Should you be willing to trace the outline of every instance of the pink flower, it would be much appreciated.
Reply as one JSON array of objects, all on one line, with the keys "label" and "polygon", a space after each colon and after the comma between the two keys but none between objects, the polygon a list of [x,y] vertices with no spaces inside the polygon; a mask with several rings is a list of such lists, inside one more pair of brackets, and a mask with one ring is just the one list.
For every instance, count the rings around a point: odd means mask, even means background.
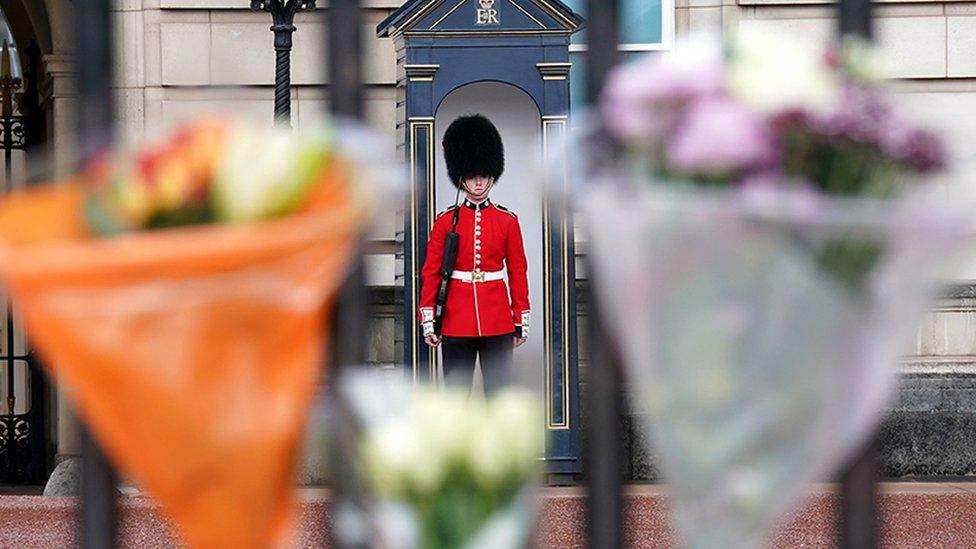
[{"label": "pink flower", "polygon": [[678,111],[688,102],[701,98],[719,94],[723,88],[724,67],[720,56],[696,55],[679,55],[671,56],[661,53],[650,53],[636,61],[619,66],[611,72],[599,105],[608,129],[613,136],[625,142],[642,143],[655,140],[670,128]]},{"label": "pink flower", "polygon": [[770,167],[775,164],[777,157],[776,145],[771,129],[758,115],[728,98],[717,97],[698,101],[691,105],[667,144],[667,155],[671,168],[681,173],[692,175],[727,174],[743,172]]}]

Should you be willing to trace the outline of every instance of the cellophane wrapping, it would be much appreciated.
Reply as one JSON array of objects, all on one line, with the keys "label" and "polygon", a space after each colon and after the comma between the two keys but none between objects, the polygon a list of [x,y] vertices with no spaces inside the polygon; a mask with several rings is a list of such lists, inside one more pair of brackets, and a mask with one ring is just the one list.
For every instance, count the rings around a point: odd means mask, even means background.
[{"label": "cellophane wrapping", "polygon": [[684,545],[695,548],[758,547],[781,518],[797,504],[810,483],[834,479],[840,465],[865,444],[879,424],[894,389],[900,356],[908,350],[934,287],[934,275],[969,230],[963,207],[916,196],[885,200],[831,198],[787,185],[711,189],[620,173],[593,177],[585,189],[577,189],[575,204],[586,221],[594,290],[602,305],[608,332],[622,359],[632,400],[668,487],[677,532]]},{"label": "cellophane wrapping", "polygon": [[182,540],[192,547],[266,547],[286,541],[293,516],[296,460],[311,401],[321,375],[331,319],[328,312],[368,224],[371,208],[395,188],[398,175],[366,130],[339,123],[333,129],[340,169],[324,171],[322,191],[302,210],[278,219],[245,223],[213,224],[96,237],[84,217],[85,192],[74,180],[17,193],[0,203],[0,275],[44,364],[120,473],[159,502]]}]

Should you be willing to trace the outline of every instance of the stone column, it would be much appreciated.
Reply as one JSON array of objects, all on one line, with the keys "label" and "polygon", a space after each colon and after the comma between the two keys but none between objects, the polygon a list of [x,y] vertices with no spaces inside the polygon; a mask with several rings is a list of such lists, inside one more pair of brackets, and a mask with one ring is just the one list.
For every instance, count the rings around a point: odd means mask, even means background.
[{"label": "stone column", "polygon": [[[113,9],[116,29],[115,56],[119,65],[115,68],[116,78],[114,86],[117,108],[118,138],[124,140],[141,138],[144,132],[145,122],[146,57],[145,52],[147,23],[141,2],[119,1]],[[56,38],[53,45],[55,53],[43,56],[44,76],[42,87],[42,107],[46,112],[54,170],[53,177],[60,178],[71,174],[77,169],[74,143],[76,127],[75,69],[71,53],[72,42]],[[78,422],[71,407],[71,398],[59,391],[56,404],[53,408],[57,450],[56,467],[45,489],[46,495],[67,495],[77,493],[79,474],[77,464],[80,451]],[[148,10],[155,14],[158,10]]]},{"label": "stone column", "polygon": [[48,123],[48,133],[53,161],[55,166],[54,177],[61,177],[71,174],[75,169],[72,151],[75,128],[75,72],[72,58],[66,55],[50,54],[43,56],[44,76],[41,84],[42,88],[41,107],[45,112]]},{"label": "stone column", "polygon": [[[48,123],[49,149],[54,167],[52,177],[59,178],[71,174],[75,168],[74,156],[75,112],[75,72],[72,59],[69,55],[50,54],[43,56],[44,75],[41,85],[41,107],[45,112]],[[78,493],[80,470],[78,466],[79,438],[77,421],[64,394],[59,389],[55,405],[50,408],[54,413],[52,420],[57,451],[55,468],[44,491],[45,495],[74,495]]]}]

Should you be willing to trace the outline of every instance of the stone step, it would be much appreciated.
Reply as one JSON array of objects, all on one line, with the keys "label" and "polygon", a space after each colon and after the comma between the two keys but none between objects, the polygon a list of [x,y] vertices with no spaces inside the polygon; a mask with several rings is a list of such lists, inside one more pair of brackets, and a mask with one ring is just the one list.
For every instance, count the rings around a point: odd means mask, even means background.
[{"label": "stone step", "polygon": [[[881,484],[881,512],[880,536],[883,547],[976,547],[976,483],[934,483],[898,482]],[[74,546],[74,498],[5,495],[0,497],[0,547],[65,548]],[[535,546],[541,548],[564,548],[585,547],[584,491],[580,488],[546,488],[539,491],[539,515]],[[776,548],[836,546],[836,516],[839,504],[834,485],[813,486],[803,507],[782,525],[771,545]],[[626,539],[630,548],[659,548],[674,545],[668,523],[665,487],[658,485],[633,485],[626,488]],[[121,547],[150,549],[178,547],[166,522],[154,504],[146,498],[129,496],[121,499]],[[328,547],[328,492],[320,489],[306,489],[301,491],[301,526],[298,547],[308,548]]]}]

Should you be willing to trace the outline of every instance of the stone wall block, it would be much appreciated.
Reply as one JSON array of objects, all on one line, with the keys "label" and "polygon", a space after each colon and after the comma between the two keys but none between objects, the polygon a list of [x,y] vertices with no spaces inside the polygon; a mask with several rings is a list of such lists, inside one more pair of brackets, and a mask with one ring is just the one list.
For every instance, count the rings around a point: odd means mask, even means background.
[{"label": "stone wall block", "polygon": [[145,23],[142,11],[120,11],[113,14],[116,36],[114,67],[115,75],[115,85],[128,88],[145,86],[145,46],[146,40]]},{"label": "stone wall block", "polygon": [[940,16],[926,16],[924,17],[895,17],[879,19],[877,27],[879,41],[887,58],[891,63],[894,76],[903,78],[940,77],[946,76],[946,19]]},{"label": "stone wall block", "polygon": [[944,341],[946,324],[944,317],[934,313],[930,312],[924,318],[917,334],[916,341],[916,354],[919,356],[936,356],[945,354],[945,346]]},{"label": "stone wall block", "polygon": [[[293,60],[293,81],[300,84],[315,84],[327,81],[327,51],[323,46],[326,42],[327,22],[317,21],[313,23],[296,23],[298,30],[295,34],[295,48],[294,53],[298,54]],[[361,32],[364,38],[364,51],[363,80],[370,84],[395,84],[396,72],[394,41],[375,37],[375,26],[379,21],[373,21],[367,18],[368,22],[364,24]]]},{"label": "stone wall block", "polygon": [[[267,21],[258,21],[255,17],[237,13],[216,14],[212,26],[213,39],[212,52],[212,83],[220,85],[270,85],[274,84],[275,56],[273,46],[274,35],[270,30],[270,15]],[[321,84],[327,80],[326,39],[326,25],[320,13],[314,13],[296,19],[291,60],[291,77],[293,85]],[[370,21],[363,25],[364,47],[363,80],[369,84],[395,84],[394,46],[392,40],[375,38],[375,22]]]},{"label": "stone wall block", "polygon": [[969,77],[976,76],[976,32],[976,16],[949,16],[947,20],[947,74],[951,77]]},{"label": "stone wall block", "polygon": [[690,33],[694,33],[704,31],[715,31],[720,32],[722,28],[722,9],[719,5],[714,7],[689,7],[689,14],[688,25]]},{"label": "stone wall block", "polygon": [[204,114],[225,113],[246,117],[259,122],[265,122],[270,126],[273,122],[273,98],[269,95],[267,99],[221,99],[217,98],[206,100],[165,100],[162,105],[161,120],[162,125],[169,125]]},{"label": "stone wall block", "polygon": [[955,356],[976,356],[976,311],[956,311],[949,313],[939,313],[944,317],[945,327],[944,334],[945,346],[944,351],[946,355]]},{"label": "stone wall block", "polygon": [[392,314],[377,317],[377,315],[371,318],[369,324],[369,340],[367,362],[374,364],[393,364],[398,360],[394,355],[393,343],[395,338],[394,329],[395,331],[394,318]]},{"label": "stone wall block", "polygon": [[[206,85],[211,83],[210,69],[211,59],[211,26],[206,23],[161,23],[160,28],[161,56],[161,70],[162,84],[167,86],[186,85]],[[239,63],[259,57],[255,55],[241,55],[238,51]]]},{"label": "stone wall block", "polygon": [[[807,41],[817,44],[827,45],[834,37],[834,23],[831,19],[813,18],[792,19],[775,17],[777,18],[744,18],[739,21],[739,29],[774,32],[795,37],[799,40]],[[778,15],[778,13],[764,13],[760,15]]]},{"label": "stone wall block", "polygon": [[365,263],[367,285],[374,286],[391,286],[395,283],[394,260],[394,254],[391,253],[387,254],[367,254],[364,261]]},{"label": "stone wall block", "polygon": [[113,4],[111,8],[114,11],[140,11],[144,9],[143,0],[113,0]]},{"label": "stone wall block", "polygon": [[976,377],[970,375],[948,376],[923,376],[903,376],[897,402],[890,412],[881,429],[879,440],[881,462],[885,477],[944,475],[958,476],[976,474],[976,439],[971,435],[976,427]]},{"label": "stone wall block", "polygon": [[117,118],[120,122],[119,127],[119,138],[125,141],[132,142],[139,140],[144,136],[145,125],[145,97],[143,88],[125,88],[116,90],[116,106]]},{"label": "stone wall block", "polygon": [[160,11],[143,12],[144,31],[143,60],[145,75],[144,86],[162,86],[162,51],[160,17]]},{"label": "stone wall block", "polygon": [[[269,29],[271,23],[269,15],[267,22],[215,22],[211,25],[212,43],[209,53],[209,68],[211,83],[217,85],[243,85],[272,84],[274,80],[275,62],[275,54],[273,46],[273,34]],[[293,69],[297,64],[293,56]],[[293,77],[297,72],[293,70]]]}]

